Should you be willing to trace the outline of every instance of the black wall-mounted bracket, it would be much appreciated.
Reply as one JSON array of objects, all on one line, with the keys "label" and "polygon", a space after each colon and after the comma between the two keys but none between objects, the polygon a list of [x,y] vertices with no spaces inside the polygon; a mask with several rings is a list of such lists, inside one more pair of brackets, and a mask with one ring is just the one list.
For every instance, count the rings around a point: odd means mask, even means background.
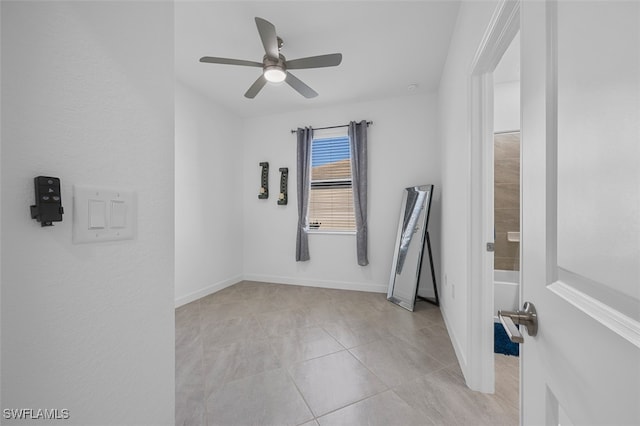
[{"label": "black wall-mounted bracket", "polygon": [[269,195],[268,186],[269,162],[261,162],[258,164],[262,167],[261,176],[261,184],[260,191],[258,197],[260,199],[268,199]]},{"label": "black wall-mounted bracket", "polygon": [[280,183],[280,191],[277,203],[279,205],[288,205],[288,168],[285,167],[278,170],[281,172]]},{"label": "black wall-mounted bracket", "polygon": [[62,221],[62,216],[64,212],[61,201],[60,179],[55,177],[38,176],[34,178],[35,198],[35,205],[30,206],[30,212],[31,218],[40,222],[42,227],[49,226],[53,226],[53,222],[58,222]]}]

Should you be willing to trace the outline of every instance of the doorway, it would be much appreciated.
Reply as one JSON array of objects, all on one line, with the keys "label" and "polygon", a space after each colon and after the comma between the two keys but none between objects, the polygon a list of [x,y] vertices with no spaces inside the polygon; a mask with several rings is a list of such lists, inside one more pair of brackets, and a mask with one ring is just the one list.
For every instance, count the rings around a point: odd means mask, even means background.
[{"label": "doorway", "polygon": [[520,378],[519,345],[510,341],[497,316],[498,310],[515,311],[520,308],[520,225],[521,209],[520,188],[521,184],[520,113],[520,38],[518,32],[505,51],[493,72],[493,157],[485,157],[492,163],[486,165],[487,170],[493,170],[493,199],[487,199],[483,202],[493,204],[493,215],[494,251],[492,272],[493,276],[493,308],[495,389],[518,399]]},{"label": "doorway", "polygon": [[[470,312],[468,328],[470,332],[469,344],[472,350],[469,362],[470,372],[467,383],[474,390],[490,393],[495,392],[494,322],[495,308],[494,293],[494,253],[495,241],[494,198],[494,99],[496,92],[494,85],[494,73],[511,44],[518,45],[514,40],[520,30],[520,1],[508,0],[500,4],[496,10],[488,29],[478,49],[471,69],[470,82],[471,121],[470,144],[471,157],[470,168],[470,203],[471,207],[469,251],[471,266],[470,270],[471,276],[478,280],[478,285],[472,286],[470,295]],[[514,197],[519,200],[519,194]]]}]

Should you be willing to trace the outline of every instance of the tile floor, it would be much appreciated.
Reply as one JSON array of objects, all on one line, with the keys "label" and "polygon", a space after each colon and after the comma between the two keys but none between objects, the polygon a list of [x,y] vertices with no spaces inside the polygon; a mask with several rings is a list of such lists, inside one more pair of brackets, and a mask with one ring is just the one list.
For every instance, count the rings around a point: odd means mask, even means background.
[{"label": "tile floor", "polygon": [[416,311],[412,313],[392,304],[381,294],[251,282],[243,282],[176,309],[176,425],[404,425],[518,425],[518,358],[496,355],[496,394],[490,395],[470,391],[465,385],[439,309],[431,304],[419,301]]}]

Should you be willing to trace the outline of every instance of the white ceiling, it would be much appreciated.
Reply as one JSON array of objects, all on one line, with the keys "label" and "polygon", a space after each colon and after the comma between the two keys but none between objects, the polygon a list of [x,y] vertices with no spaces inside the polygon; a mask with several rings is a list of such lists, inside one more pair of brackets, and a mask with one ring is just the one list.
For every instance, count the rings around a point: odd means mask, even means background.
[{"label": "white ceiling", "polygon": [[[180,1],[175,5],[175,45],[176,73],[179,80],[241,117],[248,117],[420,93],[428,93],[437,89],[460,4],[457,0],[431,1],[283,1],[279,2],[217,1],[198,2]],[[278,34],[285,42],[281,52],[288,60],[331,53],[343,53],[343,61],[338,67],[319,69],[295,70],[294,74],[320,94],[315,99],[305,99],[285,83],[266,85],[254,100],[244,98],[245,92],[261,73],[261,68],[199,63],[201,56],[225,57],[261,62],[264,52],[254,21],[255,16],[264,18],[274,24]],[[409,84],[418,84],[418,89],[411,92],[407,89]]]}]

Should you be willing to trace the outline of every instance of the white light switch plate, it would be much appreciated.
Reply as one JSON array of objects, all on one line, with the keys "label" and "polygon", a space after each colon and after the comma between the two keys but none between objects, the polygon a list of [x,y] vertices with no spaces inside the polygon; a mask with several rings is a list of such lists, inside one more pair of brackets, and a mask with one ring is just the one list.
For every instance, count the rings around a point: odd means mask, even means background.
[{"label": "white light switch plate", "polygon": [[135,235],[136,215],[136,195],[133,190],[87,186],[81,185],[73,185],[73,244],[83,243],[133,239]]}]

